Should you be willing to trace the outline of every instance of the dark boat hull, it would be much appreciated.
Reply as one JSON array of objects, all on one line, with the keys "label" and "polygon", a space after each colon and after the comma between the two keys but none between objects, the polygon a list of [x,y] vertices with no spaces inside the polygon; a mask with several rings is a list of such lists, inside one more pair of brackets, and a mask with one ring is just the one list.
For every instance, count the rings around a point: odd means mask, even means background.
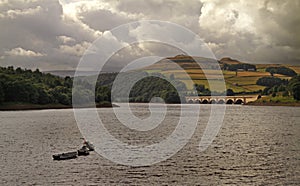
[{"label": "dark boat hull", "polygon": [[88,149],[86,148],[82,148],[77,151],[78,152],[78,156],[86,156],[90,154]]},{"label": "dark boat hull", "polygon": [[56,160],[65,160],[78,158],[77,157],[78,154],[77,151],[73,152],[69,152],[60,154],[53,155],[53,159]]}]

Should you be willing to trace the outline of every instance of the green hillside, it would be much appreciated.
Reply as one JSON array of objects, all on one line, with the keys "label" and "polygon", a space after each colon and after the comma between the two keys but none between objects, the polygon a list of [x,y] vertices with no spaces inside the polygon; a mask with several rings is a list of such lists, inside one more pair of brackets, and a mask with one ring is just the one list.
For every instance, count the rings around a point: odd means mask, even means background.
[{"label": "green hillside", "polygon": [[[173,74],[176,79],[181,81],[185,83],[188,89],[192,89],[195,84],[200,84],[205,85],[206,88],[210,88],[207,79],[209,79],[214,83],[218,83],[218,79],[221,77],[218,74],[217,67],[215,67],[216,61],[211,59],[196,57],[192,58],[188,56],[181,55],[173,57],[167,58],[145,69],[149,73],[154,73],[152,72],[160,73],[168,77]],[[235,71],[227,69],[226,66],[232,66],[237,65],[241,67],[247,63],[240,62],[240,61],[229,58],[224,58],[216,62],[220,65],[222,70],[223,76],[225,80],[227,89],[231,89],[235,92],[253,92],[265,89],[267,87],[256,84],[257,80],[263,77],[277,77],[281,79],[291,79],[293,76],[280,74],[275,73],[271,75],[271,73],[266,71],[267,68],[272,67],[285,67],[289,68],[300,74],[300,66],[282,65],[262,64],[258,64],[254,65],[256,69],[239,69]],[[193,81],[192,83],[186,79],[184,75],[186,72]],[[195,62],[201,63],[201,67]]]}]

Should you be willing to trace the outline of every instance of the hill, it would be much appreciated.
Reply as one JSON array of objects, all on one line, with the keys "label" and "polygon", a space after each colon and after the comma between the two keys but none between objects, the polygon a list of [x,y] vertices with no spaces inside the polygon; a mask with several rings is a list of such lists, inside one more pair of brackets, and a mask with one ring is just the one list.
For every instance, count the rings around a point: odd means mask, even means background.
[{"label": "hill", "polygon": [[[173,76],[177,79],[185,83],[188,89],[192,89],[194,84],[201,84],[209,89],[208,79],[215,83],[218,83],[220,76],[217,69],[220,68],[222,69],[222,73],[225,80],[227,89],[231,89],[235,92],[239,93],[246,92],[244,93],[254,92],[265,89],[265,86],[257,85],[256,82],[259,79],[263,77],[268,77],[272,75],[265,70],[269,67],[278,67],[283,66],[292,69],[299,74],[300,72],[300,66],[283,65],[275,64],[256,64],[256,65],[244,63],[237,60],[229,58],[230,57],[223,58],[218,61],[211,59],[200,57],[192,57],[183,55],[179,55],[174,57],[170,57],[162,60],[153,65],[146,68],[144,70],[149,73],[154,73],[152,72],[160,73],[168,77]],[[274,77],[278,77],[282,79],[290,79],[293,77],[287,75],[277,74],[273,74]],[[241,69],[237,68],[237,71],[226,69],[226,66],[234,66],[241,67]],[[187,80],[184,75],[186,72],[194,82],[192,83]],[[255,66],[255,68],[243,69],[245,65]],[[197,64],[200,63],[201,67]],[[217,63],[219,67],[216,66]]]}]

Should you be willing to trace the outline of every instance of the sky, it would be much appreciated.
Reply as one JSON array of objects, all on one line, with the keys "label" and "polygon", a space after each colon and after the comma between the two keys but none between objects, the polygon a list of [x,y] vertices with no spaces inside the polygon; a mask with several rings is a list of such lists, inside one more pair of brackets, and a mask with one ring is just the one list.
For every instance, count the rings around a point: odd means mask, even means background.
[{"label": "sky", "polygon": [[[153,20],[168,21],[183,26],[197,34],[209,47],[218,59],[228,56],[241,61],[251,63],[275,63],[300,65],[300,1],[296,0],[201,0],[58,0],[0,0],[0,66],[6,66],[10,65],[33,69],[38,68],[42,70],[71,70],[76,69],[81,57],[89,46],[99,37],[108,36],[117,45],[123,45],[122,41],[113,37],[110,30],[120,25],[141,20]],[[120,55],[124,58],[133,55],[139,56],[141,52],[145,55],[145,45],[133,46]],[[154,46],[146,51],[147,56],[159,53],[173,54],[168,47]],[[146,30],[136,27],[130,31],[131,37],[139,38]],[[166,30],[164,34],[172,35],[172,30]]]}]

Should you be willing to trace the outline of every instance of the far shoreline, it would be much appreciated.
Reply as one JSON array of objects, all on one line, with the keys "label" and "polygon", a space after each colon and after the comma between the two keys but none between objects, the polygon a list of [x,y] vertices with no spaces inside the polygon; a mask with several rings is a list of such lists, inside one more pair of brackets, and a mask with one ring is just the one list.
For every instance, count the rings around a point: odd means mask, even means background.
[{"label": "far shoreline", "polygon": [[300,107],[300,102],[276,102],[278,103],[274,102],[264,102],[266,103],[260,102],[250,102],[243,105],[254,106],[280,106],[295,107]]},{"label": "far shoreline", "polygon": [[[0,105],[0,111],[24,111],[29,110],[27,111],[34,110],[40,110],[63,109],[84,108],[95,108],[92,106],[86,106],[78,107],[74,107],[71,105],[53,104],[48,104],[44,105],[25,103],[5,103],[2,105]],[[117,105],[106,102],[104,103],[100,103],[96,104],[96,108],[105,108],[120,107]]]},{"label": "far shoreline", "polygon": [[[49,110],[56,109],[54,110],[64,109],[83,108],[95,108],[95,107],[91,106],[74,107],[71,105],[54,104],[42,105],[37,104],[21,103],[6,103],[2,105],[0,105],[0,111],[24,111],[29,110],[27,111],[34,110]],[[277,106],[296,107],[300,107],[300,102],[253,102],[249,102],[245,104],[241,104],[241,105],[252,106]],[[109,103],[110,102],[104,102],[106,103],[101,103],[97,104],[96,103],[96,108],[107,108],[119,107],[118,105]],[[143,102],[133,102],[136,103],[145,103]],[[186,104],[188,103],[183,103]],[[209,105],[211,104],[206,104]]]}]

